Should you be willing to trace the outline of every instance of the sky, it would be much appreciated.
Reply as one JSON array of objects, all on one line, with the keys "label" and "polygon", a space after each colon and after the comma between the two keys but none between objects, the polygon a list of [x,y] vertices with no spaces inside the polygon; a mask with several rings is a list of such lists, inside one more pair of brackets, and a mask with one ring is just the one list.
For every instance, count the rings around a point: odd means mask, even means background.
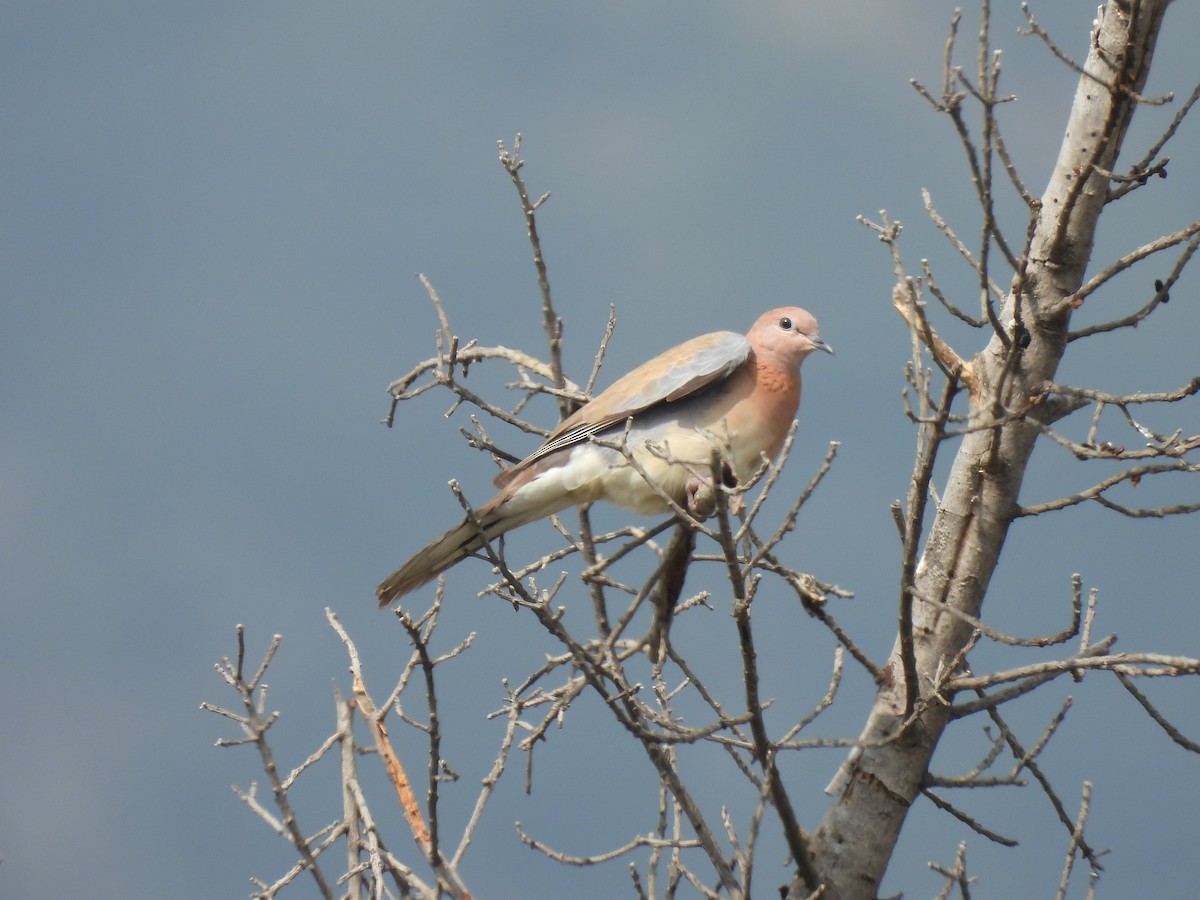
[{"label": "sky", "polygon": [[[0,38],[0,193],[0,578],[0,663],[6,724],[0,744],[0,891],[4,897],[236,897],[287,869],[293,857],[229,788],[264,781],[251,749],[214,747],[237,728],[198,706],[234,703],[212,665],[235,650],[234,625],[244,624],[251,658],[283,635],[268,681],[279,765],[298,765],[333,727],[332,689],[348,690],[345,653],[324,619],[331,607],[359,643],[369,678],[384,695],[411,649],[401,628],[374,604],[373,585],[460,514],[447,480],[483,502],[492,466],[458,436],[467,413],[432,393],[399,408],[397,428],[383,428],[389,382],[433,354],[437,319],[415,273],[427,274],[463,339],[543,352],[539,297],[520,211],[495,147],[520,132],[531,193],[552,192],[538,217],[571,377],[584,382],[612,304],[617,323],[601,385],[674,343],[711,330],[744,330],[765,308],[796,303],[813,311],[838,355],[808,361],[801,431],[779,491],[794,497],[836,440],[839,458],[785,548],[790,563],[855,592],[830,610],[878,660],[893,644],[899,547],[888,504],[905,494],[915,437],[900,400],[910,337],[890,307],[891,260],[856,215],[901,219],[909,269],[928,257],[945,288],[971,305],[971,279],[923,214],[922,188],[960,235],[978,234],[972,191],[956,136],[908,84],[937,86],[952,3],[876,0],[841,3],[445,3],[7,3]],[[1089,839],[1110,852],[1098,897],[1136,896],[1152,876],[1158,898],[1193,897],[1200,870],[1193,840],[1197,760],[1170,741],[1111,679],[1096,675],[1040,693],[1007,713],[1030,745],[1069,693],[1075,705],[1042,761],[1073,815],[1084,780],[1094,783]],[[1073,571],[1100,594],[1097,634],[1118,633],[1117,649],[1196,655],[1196,519],[1132,521],[1091,505],[1015,525],[984,609],[994,627],[1031,636],[1066,624]],[[547,861],[517,841],[513,822],[571,854],[601,853],[654,825],[650,766],[587,699],[536,756],[533,795],[524,796],[519,763],[502,784],[462,869],[477,896],[627,894],[625,864],[580,870]],[[437,647],[478,635],[459,663],[442,667],[447,760],[463,779],[445,790],[448,822],[460,829],[496,748],[504,678],[518,679],[553,649],[531,618],[476,595],[488,569],[470,560],[452,574]],[[951,800],[1020,846],[996,847],[923,802],[912,810],[882,893],[932,897],[942,884],[926,861],[949,864],[964,840],[976,897],[1047,896],[1056,888],[1068,837],[1035,786],[955,793]],[[1111,391],[1175,389],[1199,373],[1197,273],[1187,271],[1160,312],[1140,326],[1072,345],[1059,380]],[[1025,181],[1039,193],[1052,166],[1076,81],[1021,25],[1017,3],[995,2],[994,40],[1004,51],[1002,127]],[[1090,270],[1198,217],[1200,124],[1190,119],[1169,146],[1170,176],[1125,199],[1105,217]],[[777,698],[779,721],[804,714],[826,691],[834,642],[792,604],[763,597],[755,608],[766,693]],[[1189,94],[1198,77],[1193,49],[1200,9],[1180,2],[1170,10],[1147,94]],[[1032,503],[1077,491],[1103,476],[1049,444],[1038,448],[1021,500]],[[1103,322],[1142,306],[1175,257],[1140,268],[1078,311],[1076,324]],[[803,825],[816,827],[840,752],[802,754],[785,764]],[[730,619],[720,610],[681,625],[677,640],[711,650],[714,681],[737,675]],[[702,752],[691,764],[706,809],[748,809],[739,777]],[[1064,51],[1083,57],[1094,1],[1034,5]],[[965,773],[987,750],[983,722],[968,720],[946,736],[934,764],[938,773]],[[853,670],[821,734],[856,736],[872,699],[866,676]],[[1142,685],[1191,740],[1200,739],[1196,682]],[[326,771],[297,790],[302,824],[312,833],[340,814],[336,786]],[[1140,158],[1178,105],[1139,110],[1124,162]],[[1196,486],[1177,479],[1120,495],[1138,506],[1197,500]],[[1196,402],[1146,414],[1160,430],[1200,431]],[[411,858],[412,845],[384,787],[374,783],[393,849]],[[1046,657],[984,647],[972,660],[977,673]],[[787,880],[783,846],[765,848],[759,887]],[[982,347],[981,334],[938,320],[964,355]],[[973,66],[976,13],[966,10],[959,61]],[[398,747],[419,771],[424,745],[407,732]],[[1025,224],[1009,196],[998,209],[1017,235]],[[551,534],[545,526],[517,539],[532,555]],[[496,389],[511,373],[480,368],[471,375]],[[1115,443],[1137,442],[1116,417],[1105,420]],[[529,436],[503,432],[516,453],[533,449]],[[529,413],[551,426],[553,409],[534,405]]]}]

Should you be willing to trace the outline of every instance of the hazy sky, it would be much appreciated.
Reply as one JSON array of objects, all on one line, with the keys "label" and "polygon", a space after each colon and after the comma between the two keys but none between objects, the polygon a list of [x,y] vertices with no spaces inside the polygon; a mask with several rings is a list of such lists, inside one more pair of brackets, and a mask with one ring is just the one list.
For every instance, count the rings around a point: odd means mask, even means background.
[{"label": "hazy sky", "polygon": [[[278,632],[285,639],[269,679],[281,767],[297,765],[333,727],[331,687],[348,688],[343,650],[323,619],[332,606],[358,641],[380,695],[410,651],[402,630],[372,600],[376,581],[459,515],[446,481],[456,477],[476,503],[488,497],[491,465],[458,437],[466,409],[445,421],[448,397],[429,395],[399,409],[398,428],[383,429],[387,383],[433,353],[436,320],[415,272],[433,280],[461,337],[543,352],[536,284],[516,198],[496,159],[496,141],[522,132],[530,190],[553,193],[539,218],[571,376],[584,381],[611,303],[618,319],[602,384],[674,342],[715,329],[744,330],[766,307],[797,303],[813,311],[838,355],[808,361],[801,433],[780,494],[794,497],[834,439],[842,443],[835,470],[804,513],[784,558],[857,594],[830,609],[877,659],[893,643],[899,546],[888,505],[906,492],[914,435],[899,398],[910,338],[889,305],[890,259],[854,216],[884,209],[907,224],[903,248],[912,271],[925,256],[966,306],[973,282],[923,216],[921,188],[969,241],[979,229],[958,139],[907,84],[913,76],[936,88],[952,3],[873,0],[841,3],[439,3],[6,3],[1,33],[0,246],[0,569],[4,584],[0,644],[6,728],[0,746],[0,894],[6,897],[236,897],[287,869],[293,857],[228,788],[263,780],[252,750],[213,748],[237,730],[197,706],[233,702],[211,665],[234,650],[234,624],[245,623],[253,656]],[[1043,761],[1073,815],[1084,779],[1096,783],[1088,837],[1110,848],[1099,897],[1139,896],[1152,876],[1158,898],[1194,897],[1197,761],[1171,742],[1109,678],[1057,685],[1008,713],[1030,745],[1069,692],[1077,704]],[[1100,634],[1119,633],[1118,648],[1196,655],[1196,519],[1133,522],[1094,507],[1016,525],[984,610],[996,627],[1031,636],[1066,625],[1072,571],[1101,592]],[[586,700],[536,757],[534,795],[523,796],[519,763],[498,794],[462,872],[479,896],[627,896],[626,866],[566,871],[517,843],[513,821],[567,853],[599,853],[653,827],[653,774],[630,740]],[[495,751],[503,677],[519,678],[552,649],[531,618],[475,596],[487,566],[469,561],[455,571],[438,647],[478,632],[472,653],[439,671],[451,720],[444,752],[463,780],[446,788],[450,827],[457,830]],[[914,808],[883,892],[924,898],[941,886],[926,860],[949,864],[965,839],[977,897],[1050,896],[1068,838],[1035,786],[950,797],[1020,847],[1002,850],[923,803]],[[1150,322],[1071,348],[1060,381],[1118,391],[1175,389],[1199,373],[1200,302],[1192,270]],[[1018,37],[1018,4],[993,2],[1007,86],[1019,99],[1001,109],[1008,142],[1032,191],[1040,193],[1055,156],[1075,79],[1033,39]],[[1189,120],[1168,150],[1171,176],[1124,200],[1105,221],[1092,268],[1195,219],[1200,205],[1200,123]],[[782,593],[756,606],[767,687],[782,715],[806,712],[826,690],[833,641]],[[1170,11],[1148,93],[1187,95],[1196,81],[1200,8],[1179,2]],[[1048,500],[1109,475],[1047,444],[1037,453],[1022,500]],[[1141,267],[1079,311],[1076,323],[1102,322],[1141,307],[1175,256]],[[802,823],[815,827],[839,753],[787,761]],[[1067,53],[1083,56],[1096,0],[1034,5]],[[934,769],[962,774],[987,750],[981,722],[968,721],[946,737]],[[1196,682],[1144,686],[1194,741],[1200,738]],[[856,670],[822,734],[856,735],[870,703],[870,686]],[[716,761],[694,771],[709,809],[747,807],[741,782]],[[341,806],[328,770],[297,797],[307,832],[336,818]],[[733,627],[720,607],[679,636],[731,653]],[[1141,109],[1124,163],[1138,159],[1178,106]],[[1197,488],[1179,480],[1126,491],[1136,506],[1197,499]],[[1196,402],[1150,416],[1156,429],[1200,431]],[[374,801],[401,856],[413,847],[385,790]],[[763,896],[788,877],[781,845],[760,859]],[[983,648],[973,662],[978,672],[1044,657]],[[981,334],[944,325],[964,354],[982,346]],[[397,741],[418,770],[424,746],[407,732]],[[1017,236],[1025,224],[1009,197],[1000,210]],[[1115,443],[1137,443],[1113,415],[1106,432]],[[496,430],[519,453],[535,442]],[[642,802],[629,804],[628,785],[646,785]],[[968,9],[962,39],[978,30]]]}]

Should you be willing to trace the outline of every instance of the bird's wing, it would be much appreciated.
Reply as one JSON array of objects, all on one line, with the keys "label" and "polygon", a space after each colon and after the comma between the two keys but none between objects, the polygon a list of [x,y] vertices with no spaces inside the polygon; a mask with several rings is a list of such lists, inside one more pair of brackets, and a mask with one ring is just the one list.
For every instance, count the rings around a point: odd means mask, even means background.
[{"label": "bird's wing", "polygon": [[752,347],[745,336],[732,332],[715,332],[692,339],[664,352],[620,378],[612,385],[559,424],[543,445],[516,465],[497,476],[494,481],[496,487],[502,488],[534,462],[560,450],[585,441],[590,437],[657,404],[679,400],[729,376],[748,360]]}]

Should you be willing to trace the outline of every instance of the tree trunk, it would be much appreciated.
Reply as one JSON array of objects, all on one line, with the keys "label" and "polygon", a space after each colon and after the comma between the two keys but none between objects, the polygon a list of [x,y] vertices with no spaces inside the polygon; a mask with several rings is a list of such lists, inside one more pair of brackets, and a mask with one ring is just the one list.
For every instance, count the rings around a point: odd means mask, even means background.
[{"label": "tree trunk", "polygon": [[[1097,221],[1105,203],[1112,171],[1150,66],[1156,39],[1168,0],[1111,0],[1102,8],[1055,169],[1038,209],[1026,275],[1015,281],[999,318],[1006,336],[994,335],[985,349],[972,360],[970,414],[975,427],[995,420],[997,412],[1007,415],[1002,424],[973,431],[963,438],[916,571],[913,597],[933,598],[977,618],[1012,517],[1037,430],[1010,414],[1049,415],[1031,402],[1055,373],[1066,346],[1071,294],[1080,287],[1091,252]],[[937,743],[949,719],[942,702],[918,703],[916,719],[903,729],[907,689],[898,638],[862,737],[863,747],[852,756],[840,796],[827,811],[812,839],[814,867],[825,883],[824,900],[875,898],[908,810],[920,790]],[[912,620],[920,702],[929,699],[938,664],[951,665],[972,634],[972,627],[959,618],[914,598]],[[809,892],[796,882],[789,895],[802,898]]]}]

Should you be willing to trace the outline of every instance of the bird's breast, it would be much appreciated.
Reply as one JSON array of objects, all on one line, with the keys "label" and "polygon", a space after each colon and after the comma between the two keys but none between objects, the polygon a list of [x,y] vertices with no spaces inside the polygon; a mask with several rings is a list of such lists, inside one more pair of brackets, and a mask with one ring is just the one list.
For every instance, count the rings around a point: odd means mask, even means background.
[{"label": "bird's breast", "polygon": [[798,408],[801,382],[797,372],[781,370],[777,367],[761,364],[757,367],[754,394],[760,394],[764,408],[776,407],[776,411],[786,413],[787,420],[793,419]]}]

